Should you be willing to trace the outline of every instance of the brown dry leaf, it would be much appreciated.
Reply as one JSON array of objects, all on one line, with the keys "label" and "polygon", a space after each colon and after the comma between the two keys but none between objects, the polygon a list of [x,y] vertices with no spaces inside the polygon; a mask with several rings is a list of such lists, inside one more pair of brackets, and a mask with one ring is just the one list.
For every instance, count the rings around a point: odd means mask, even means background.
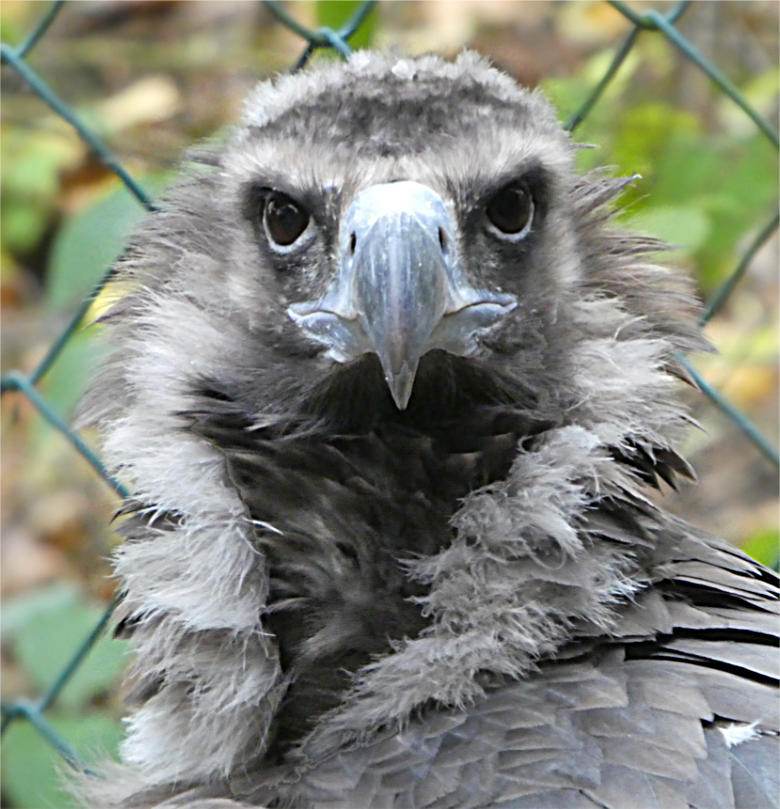
[{"label": "brown dry leaf", "polygon": [[754,365],[744,364],[733,369],[729,376],[727,384],[723,387],[723,392],[736,407],[746,409],[765,401],[776,394],[778,383],[778,373],[776,368],[763,365]]},{"label": "brown dry leaf", "polygon": [[168,77],[163,75],[155,75],[146,77],[130,85],[99,104],[95,110],[105,124],[107,133],[112,134],[137,125],[162,122],[169,119],[182,109],[182,100],[176,84]]},{"label": "brown dry leaf", "polygon": [[608,4],[603,2],[578,2],[565,5],[560,17],[561,34],[568,40],[590,46],[596,46],[609,44],[628,30],[626,18]]},{"label": "brown dry leaf", "polygon": [[42,584],[63,579],[68,568],[64,555],[59,551],[38,541],[29,530],[22,527],[4,530],[2,558],[2,565],[0,569],[0,585],[4,598]]}]

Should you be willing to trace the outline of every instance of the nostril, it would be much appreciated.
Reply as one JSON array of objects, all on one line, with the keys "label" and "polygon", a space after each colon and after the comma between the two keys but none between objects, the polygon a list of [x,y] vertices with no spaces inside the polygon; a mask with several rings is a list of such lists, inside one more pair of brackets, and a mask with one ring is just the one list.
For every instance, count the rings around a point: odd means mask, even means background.
[{"label": "nostril", "polygon": [[446,257],[448,250],[447,240],[443,228],[439,227],[438,230],[438,238],[440,246],[442,252]]},{"label": "nostril", "polygon": [[356,235],[353,231],[350,236],[349,245],[350,255],[354,255],[355,250],[356,246]]}]

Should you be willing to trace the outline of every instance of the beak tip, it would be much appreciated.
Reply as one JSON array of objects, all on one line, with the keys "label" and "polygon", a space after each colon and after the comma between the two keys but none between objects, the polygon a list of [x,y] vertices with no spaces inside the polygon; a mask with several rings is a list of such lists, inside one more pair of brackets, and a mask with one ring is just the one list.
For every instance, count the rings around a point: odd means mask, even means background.
[{"label": "beak tip", "polygon": [[386,375],[386,381],[393,400],[398,410],[402,411],[407,408],[412,393],[416,371],[416,365],[413,369],[405,362],[399,371],[389,371]]}]

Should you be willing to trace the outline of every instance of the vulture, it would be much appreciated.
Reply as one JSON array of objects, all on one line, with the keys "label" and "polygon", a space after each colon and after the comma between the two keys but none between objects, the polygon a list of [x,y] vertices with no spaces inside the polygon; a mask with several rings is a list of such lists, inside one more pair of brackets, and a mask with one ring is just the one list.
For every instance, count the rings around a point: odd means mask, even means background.
[{"label": "vulture", "polygon": [[351,58],[260,83],[244,104],[242,119],[223,141],[195,149],[186,171],[130,241],[114,267],[117,295],[103,318],[108,351],[82,408],[82,422],[97,425],[109,465],[133,492],[121,509],[115,570],[122,596],[115,633],[133,646],[123,759],[76,786],[91,809],[157,809],[759,809],[778,806],[778,594],[776,573],[661,509],[655,488],[693,474],[675,448],[691,422],[677,390],[687,377],[679,356],[704,347],[690,286],[656,259],[662,244],[616,226],[614,199],[631,179],[575,170],[576,147],[546,100],[469,51],[454,60],[357,51]]}]

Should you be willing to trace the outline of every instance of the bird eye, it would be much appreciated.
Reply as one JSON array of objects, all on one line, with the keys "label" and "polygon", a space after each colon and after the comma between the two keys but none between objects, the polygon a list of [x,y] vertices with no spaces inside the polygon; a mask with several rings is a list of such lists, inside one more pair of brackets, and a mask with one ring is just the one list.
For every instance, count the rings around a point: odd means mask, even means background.
[{"label": "bird eye", "polygon": [[501,238],[509,238],[513,240],[518,240],[526,236],[530,230],[533,218],[534,208],[533,198],[529,192],[522,184],[512,183],[505,186],[490,199],[486,207],[486,214],[490,230]]},{"label": "bird eye", "polygon": [[288,196],[280,192],[274,191],[269,194],[265,201],[263,209],[263,222],[267,235],[272,242],[281,247],[286,247],[292,245],[306,229],[310,218],[309,213]]}]

